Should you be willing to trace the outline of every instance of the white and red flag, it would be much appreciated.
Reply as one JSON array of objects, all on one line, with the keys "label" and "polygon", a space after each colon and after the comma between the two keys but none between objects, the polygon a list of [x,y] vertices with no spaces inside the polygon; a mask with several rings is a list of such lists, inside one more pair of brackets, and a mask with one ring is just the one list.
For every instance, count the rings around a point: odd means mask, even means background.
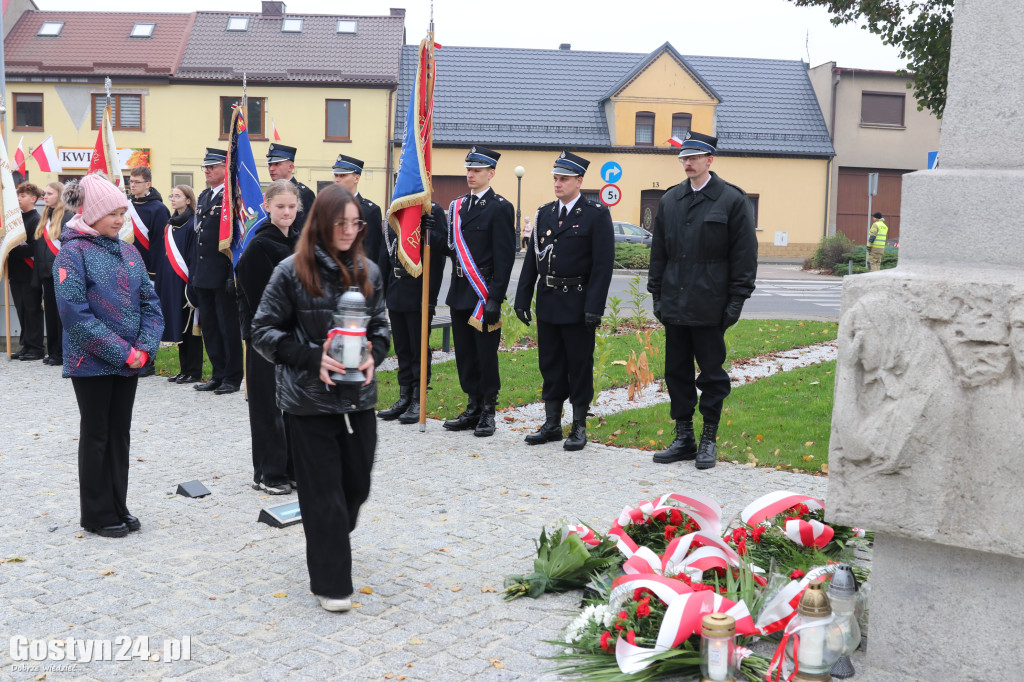
[{"label": "white and red flag", "polygon": [[668,140],[668,143],[674,147],[678,148],[682,148],[683,141],[678,138],[678,137],[674,136]]},{"label": "white and red flag", "polygon": [[52,135],[46,138],[41,144],[31,151],[31,154],[35,159],[43,172],[52,172],[61,173],[63,169],[54,145]]},{"label": "white and red flag", "polygon": [[24,177],[27,173],[26,164],[26,159],[22,144],[23,142],[23,135],[19,140],[14,156],[14,166]]},{"label": "white and red flag", "polygon": [[272,118],[272,125],[273,137],[275,141],[280,141],[281,137],[276,127],[276,123]]}]

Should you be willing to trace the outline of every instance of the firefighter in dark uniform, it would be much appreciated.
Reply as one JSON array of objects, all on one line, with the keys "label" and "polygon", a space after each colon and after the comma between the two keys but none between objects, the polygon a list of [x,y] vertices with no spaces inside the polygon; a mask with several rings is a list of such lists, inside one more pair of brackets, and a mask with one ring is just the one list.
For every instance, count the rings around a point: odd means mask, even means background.
[{"label": "firefighter in dark uniform", "polygon": [[[376,204],[362,196],[358,191],[358,185],[361,178],[364,162],[353,157],[342,154],[337,157],[333,170],[334,182],[348,190],[358,201],[363,220],[367,223],[367,227],[364,244],[364,252],[373,262],[381,263],[386,256],[384,244],[384,225],[381,208]],[[387,285],[386,265],[382,270]]]},{"label": "firefighter in dark uniform", "polygon": [[[484,437],[494,435],[496,405],[500,382],[497,353],[500,340],[501,307],[509,282],[517,248],[512,204],[489,188],[500,153],[477,145],[471,149],[465,162],[469,192],[453,201],[448,212],[449,231],[448,246],[451,252],[454,269],[446,302],[450,306],[457,367],[462,389],[467,395],[467,408],[454,419],[444,422],[444,428],[455,431],[473,429],[476,436]],[[481,298],[486,291],[486,302]]]},{"label": "firefighter in dark uniform", "polygon": [[538,361],[543,379],[542,397],[545,402],[546,419],[543,425],[525,439],[528,444],[534,445],[562,439],[561,417],[564,402],[568,397],[573,408],[572,430],[563,447],[569,451],[581,450],[586,444],[586,414],[594,396],[593,363],[596,330],[601,321],[611,280],[614,256],[614,232],[610,213],[602,203],[582,198],[580,190],[589,161],[569,152],[561,152],[552,171],[557,200],[539,207],[520,276],[515,304],[516,315],[527,325],[531,322],[531,301],[537,288]]},{"label": "firefighter in dark uniform", "polygon": [[282,179],[291,181],[298,189],[300,201],[300,210],[290,229],[293,236],[300,233],[306,218],[310,213],[312,205],[315,199],[315,194],[310,188],[296,180],[293,175],[297,148],[274,142],[270,145],[267,155],[268,170],[272,181]]},{"label": "firefighter in dark uniform", "polygon": [[[419,422],[420,402],[420,379],[422,277],[412,277],[401,263],[398,253],[398,239],[389,224],[386,234],[385,247],[379,264],[386,283],[386,302],[398,364],[399,399],[389,408],[376,413],[383,420],[397,420],[405,425]],[[432,319],[441,285],[447,252],[446,248],[448,227],[444,211],[440,205],[433,203],[431,213],[421,216],[421,237],[429,226],[431,253],[428,315]],[[427,363],[427,382],[429,386],[431,363]],[[421,238],[420,249],[422,255],[426,240]]]},{"label": "firefighter in dark uniform", "polygon": [[[725,331],[739,320],[744,302],[754,290],[757,267],[757,245],[752,206],[745,192],[709,170],[716,152],[717,138],[690,131],[683,142],[679,156],[688,179],[668,190],[660,201],[654,224],[648,287],[653,296],[654,314],[665,326],[666,360],[665,376],[671,402],[670,415],[675,422],[676,436],[668,448],[653,455],[654,463],[694,460],[697,469],[711,469],[717,462],[716,439],[723,403],[730,391],[730,379],[723,367],[726,357]],[[698,403],[697,389],[701,390],[699,405],[704,424],[699,446],[695,441],[692,419]],[[694,360],[701,370],[695,379]]]},{"label": "firefighter in dark uniform", "polygon": [[226,150],[208,148],[202,165],[208,187],[198,196],[196,212],[196,245],[190,271],[190,286],[195,293],[204,343],[212,365],[212,379],[193,387],[200,391],[212,391],[219,395],[239,391],[243,372],[241,335],[231,258],[219,250],[219,236],[222,196],[225,177]]}]

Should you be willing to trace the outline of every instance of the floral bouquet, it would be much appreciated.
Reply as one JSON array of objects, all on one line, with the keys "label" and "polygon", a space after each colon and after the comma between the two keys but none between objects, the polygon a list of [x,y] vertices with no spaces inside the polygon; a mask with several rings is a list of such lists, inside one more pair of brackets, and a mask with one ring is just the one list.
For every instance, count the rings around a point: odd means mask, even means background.
[{"label": "floral bouquet", "polygon": [[535,598],[546,592],[560,592],[585,587],[593,574],[601,573],[615,563],[616,557],[613,543],[607,538],[598,538],[596,533],[586,526],[564,525],[549,535],[543,528],[539,540],[535,541],[538,555],[534,562],[534,573],[527,576],[513,574],[506,577],[504,583],[504,599],[509,600],[525,595]]}]

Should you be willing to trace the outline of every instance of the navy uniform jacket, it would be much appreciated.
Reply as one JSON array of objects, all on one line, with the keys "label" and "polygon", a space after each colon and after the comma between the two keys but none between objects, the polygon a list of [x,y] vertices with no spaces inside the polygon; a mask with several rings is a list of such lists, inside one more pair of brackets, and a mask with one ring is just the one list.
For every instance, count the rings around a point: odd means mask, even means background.
[{"label": "navy uniform jacket", "polygon": [[312,206],[316,195],[309,187],[297,181],[294,176],[290,180],[298,189],[300,201],[299,211],[289,231],[294,235],[298,235],[304,225],[305,221],[310,214]]},{"label": "navy uniform jacket", "polygon": [[214,196],[211,189],[207,188],[200,195],[197,201],[196,222],[197,233],[193,261],[190,268],[190,286],[209,289],[221,289],[233,276],[231,259],[219,251],[219,233],[221,210],[223,195],[221,190]]},{"label": "navy uniform jacket", "polygon": [[[367,223],[366,234],[363,245],[365,254],[368,259],[379,264],[386,253],[386,248],[384,244],[382,211],[380,207],[358,193],[357,198],[359,202],[362,219]],[[382,272],[386,284],[387,281],[387,272]]]},{"label": "navy uniform jacket", "polygon": [[40,220],[40,214],[34,209],[28,212],[22,212],[26,237],[26,241],[16,246],[9,252],[7,264],[10,280],[16,283],[31,283],[33,274],[34,262],[30,266],[28,261],[33,260],[35,253],[35,233]]},{"label": "navy uniform jacket", "polygon": [[[469,194],[462,196],[463,204],[460,212],[464,239],[477,266],[484,274],[490,297],[503,302],[508,287],[517,249],[514,222],[514,207],[489,187],[469,216]],[[446,304],[453,308],[463,310],[476,308],[479,298],[466,277],[452,276]],[[454,202],[449,207],[449,246],[454,267],[459,267],[458,257],[454,249]]]},{"label": "navy uniform jacket", "polygon": [[[603,314],[612,275],[614,254],[614,232],[609,211],[604,205],[580,196],[560,227],[558,223],[559,201],[554,201],[539,208],[519,279],[515,309],[529,309],[535,287],[538,289],[536,311],[538,320],[553,324],[580,324],[584,322],[584,313]],[[545,276],[564,278],[583,278],[587,281],[580,286],[550,287],[545,284]]]},{"label": "navy uniform jacket", "polygon": [[140,218],[148,229],[150,247],[144,247],[136,236],[134,243],[142,258],[152,279],[155,275],[157,267],[162,267],[162,262],[165,257],[164,250],[164,231],[170,217],[170,212],[162,202],[162,195],[154,188],[150,188],[149,193],[140,199],[132,195],[128,198],[133,204]]},{"label": "navy uniform jacket", "polygon": [[[415,313],[420,312],[422,299],[422,277],[395,277],[394,268],[403,268],[397,254],[397,245],[394,253],[389,253],[385,244],[382,258],[379,262],[385,280],[387,309],[392,312]],[[444,210],[436,203],[432,203],[432,215],[435,221],[435,227],[431,232],[430,239],[431,251],[429,305],[435,307],[442,282],[445,261],[447,256],[447,222]],[[388,226],[388,242],[393,243],[396,238],[395,232]],[[424,249],[424,241],[421,240],[421,254]]]}]

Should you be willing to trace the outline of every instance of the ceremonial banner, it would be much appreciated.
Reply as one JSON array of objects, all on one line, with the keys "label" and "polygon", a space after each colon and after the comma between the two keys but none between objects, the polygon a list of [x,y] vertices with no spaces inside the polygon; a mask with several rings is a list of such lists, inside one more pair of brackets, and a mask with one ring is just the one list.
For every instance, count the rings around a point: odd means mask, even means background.
[{"label": "ceremonial banner", "polygon": [[394,192],[388,214],[388,223],[398,237],[397,253],[400,261],[411,276],[418,277],[422,271],[420,243],[421,238],[419,225],[421,215],[430,211],[431,203],[431,165],[433,86],[436,69],[433,54],[435,46],[431,38],[420,42],[417,73],[410,95],[410,99],[406,114],[402,147]]},{"label": "ceremonial banner", "polygon": [[26,234],[21,210],[18,201],[11,166],[9,162],[7,148],[1,136],[0,139],[0,204],[2,204],[2,221],[0,221],[0,278],[4,273],[8,255],[12,249],[26,240]]},{"label": "ceremonial banner", "polygon": [[227,149],[225,180],[221,217],[219,249],[231,257],[234,266],[244,249],[255,235],[254,227],[267,217],[263,204],[263,195],[244,117],[240,109],[236,108],[232,116],[231,133]]}]

